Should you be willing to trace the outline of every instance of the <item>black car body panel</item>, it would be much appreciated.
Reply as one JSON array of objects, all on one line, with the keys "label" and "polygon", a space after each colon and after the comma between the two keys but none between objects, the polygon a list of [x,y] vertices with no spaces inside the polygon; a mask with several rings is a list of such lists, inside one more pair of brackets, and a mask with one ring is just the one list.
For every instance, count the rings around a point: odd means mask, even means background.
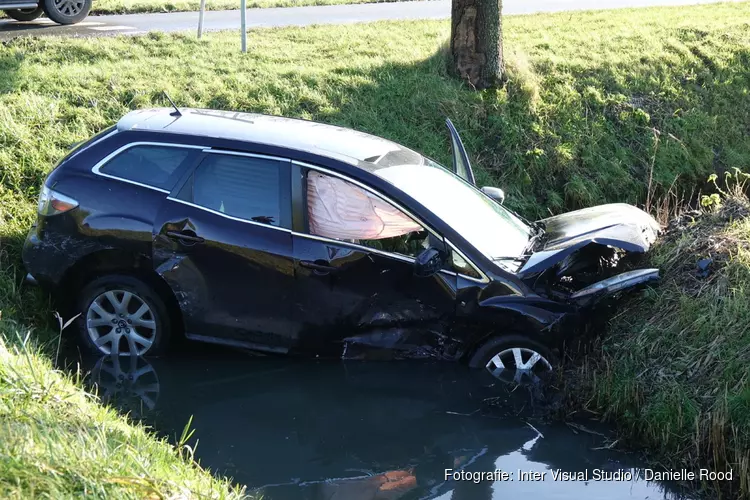
[{"label": "black car body panel", "polygon": [[[582,301],[571,298],[576,290],[546,292],[541,285],[543,275],[585,246],[596,245],[632,252],[645,252],[655,236],[656,226],[648,215],[628,205],[609,205],[539,221],[546,231],[536,252],[524,258],[515,273],[487,257],[456,230],[408,194],[376,173],[384,167],[423,160],[421,155],[383,139],[339,127],[279,117],[184,109],[179,117],[165,109],[130,113],[117,124],[71,152],[46,179],[45,186],[80,202],[79,207],[58,215],[41,216],[28,235],[23,254],[25,266],[36,281],[68,295],[92,269],[137,266],[171,295],[166,302],[177,306],[187,338],[275,352],[303,352],[349,358],[368,356],[462,358],[484,339],[502,332],[518,332],[555,347],[574,334],[581,317]],[[469,276],[447,261],[443,270],[425,278],[416,276],[413,257],[367,247],[355,242],[315,236],[309,230],[305,181],[311,171],[339,178],[383,199],[424,227],[429,242],[447,256],[459,256],[472,268]],[[251,220],[229,215],[223,205],[212,208],[196,203],[195,176],[218,158],[250,162],[272,162],[279,182],[279,212]],[[172,148],[181,158],[171,172],[162,176],[158,187],[104,173],[111,160],[137,147]],[[637,278],[587,290],[587,307],[610,289],[619,291]],[[363,150],[385,148],[387,153],[365,158],[352,156],[357,147]]]},{"label": "black car body panel", "polygon": [[[186,331],[190,333],[211,332],[213,336],[233,340],[244,340],[261,345],[288,347],[287,334],[293,326],[290,304],[294,295],[294,262],[290,234],[223,218],[196,208],[168,200],[162,206],[154,226],[153,261],[157,273],[170,285],[181,308]],[[195,244],[176,241],[167,235],[172,232],[180,234],[199,234],[208,244]]]}]

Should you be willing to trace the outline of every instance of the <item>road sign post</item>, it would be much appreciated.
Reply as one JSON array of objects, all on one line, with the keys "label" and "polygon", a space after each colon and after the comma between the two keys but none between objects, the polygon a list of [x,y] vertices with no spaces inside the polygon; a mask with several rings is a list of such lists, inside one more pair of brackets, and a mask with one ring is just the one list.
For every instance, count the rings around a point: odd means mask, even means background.
[{"label": "road sign post", "polygon": [[241,0],[241,51],[246,54],[247,50],[247,42],[246,37],[247,39],[246,24],[246,0]]},{"label": "road sign post", "polygon": [[[247,40],[246,17],[246,0],[241,0],[241,51],[245,54],[247,51]],[[205,7],[206,0],[200,0],[197,38],[201,38],[203,31]]]},{"label": "road sign post", "polygon": [[201,38],[203,30],[204,14],[205,8],[205,4],[206,0],[201,0],[200,3],[198,29],[197,38]]}]

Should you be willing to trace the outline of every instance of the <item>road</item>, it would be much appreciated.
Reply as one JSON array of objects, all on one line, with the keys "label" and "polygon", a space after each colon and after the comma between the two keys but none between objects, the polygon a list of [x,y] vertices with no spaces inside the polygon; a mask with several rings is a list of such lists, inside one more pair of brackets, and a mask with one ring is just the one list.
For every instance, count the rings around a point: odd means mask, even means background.
[{"label": "road", "polygon": [[[387,20],[441,19],[450,17],[450,0],[421,1],[285,8],[248,9],[247,20],[248,29],[264,27],[300,26],[318,24],[341,24]],[[22,23],[5,19],[0,20],[0,40],[6,40],[20,35],[101,36],[120,34],[142,34],[151,31],[172,32],[197,29],[198,12],[176,12],[170,13],[99,16],[91,16],[81,23],[71,26],[59,26],[45,18],[27,23]],[[504,0],[503,5],[503,14],[508,15],[581,10],[657,6],[669,6],[714,3],[721,0]],[[209,31],[239,29],[240,10],[210,11],[205,13],[204,30]]]}]

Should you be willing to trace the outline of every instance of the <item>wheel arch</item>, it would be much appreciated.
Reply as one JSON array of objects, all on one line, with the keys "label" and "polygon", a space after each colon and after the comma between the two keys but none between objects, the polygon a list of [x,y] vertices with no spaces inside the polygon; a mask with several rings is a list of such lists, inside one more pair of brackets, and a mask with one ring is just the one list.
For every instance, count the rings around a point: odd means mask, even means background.
[{"label": "wheel arch", "polygon": [[559,303],[540,297],[529,297],[521,298],[498,296],[482,300],[473,317],[476,322],[463,359],[468,359],[487,342],[496,337],[514,335],[523,337],[546,346],[552,350],[560,350],[566,342],[576,335],[580,320],[577,310],[568,304]]},{"label": "wheel arch", "polygon": [[184,331],[183,319],[179,304],[170,286],[153,268],[151,259],[145,255],[116,249],[105,249],[96,251],[86,255],[65,271],[57,289],[58,298],[66,309],[71,310],[74,305],[75,299],[84,287],[94,279],[111,274],[121,274],[130,276],[140,279],[153,288],[167,307],[175,333],[182,335]]},{"label": "wheel arch", "polygon": [[489,335],[472,350],[466,361],[471,368],[480,368],[483,365],[477,365],[474,358],[483,351],[488,349],[491,345],[499,343],[507,343],[515,347],[530,347],[541,354],[551,363],[560,358],[560,351],[553,346],[541,340],[538,335],[530,335],[516,332]]},{"label": "wheel arch", "polygon": [[539,332],[525,331],[521,329],[516,328],[503,331],[497,329],[487,330],[484,333],[473,338],[471,343],[460,358],[463,363],[467,363],[473,358],[475,354],[487,344],[497,338],[510,337],[515,337],[524,338],[537,343],[544,345],[553,351],[560,351],[555,342],[549,342],[548,338]]}]

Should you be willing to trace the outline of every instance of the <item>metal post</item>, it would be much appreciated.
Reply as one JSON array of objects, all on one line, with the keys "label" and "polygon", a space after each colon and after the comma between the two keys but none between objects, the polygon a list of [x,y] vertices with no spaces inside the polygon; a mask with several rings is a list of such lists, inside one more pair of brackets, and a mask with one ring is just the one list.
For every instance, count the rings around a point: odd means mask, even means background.
[{"label": "metal post", "polygon": [[243,53],[247,53],[247,42],[246,37],[247,39],[246,26],[246,0],[241,0],[241,49]]},{"label": "metal post", "polygon": [[207,0],[201,0],[200,3],[198,29],[197,38],[201,38],[203,31],[204,14],[205,8],[205,1]]}]

